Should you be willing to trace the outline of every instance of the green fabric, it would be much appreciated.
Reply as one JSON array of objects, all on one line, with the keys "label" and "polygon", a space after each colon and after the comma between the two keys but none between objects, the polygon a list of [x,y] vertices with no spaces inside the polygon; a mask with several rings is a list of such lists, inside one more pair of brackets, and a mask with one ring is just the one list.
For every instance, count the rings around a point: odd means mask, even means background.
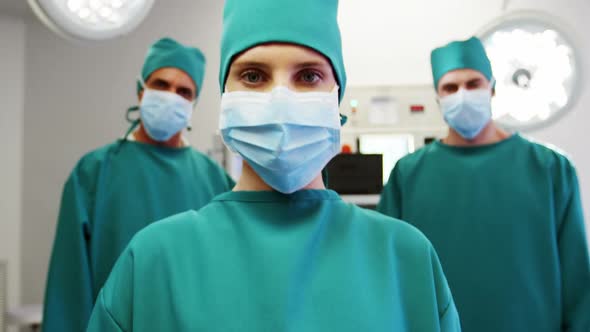
[{"label": "green fabric", "polygon": [[388,215],[405,220],[419,229],[431,240],[440,258],[460,314],[463,328],[465,332],[513,332],[517,331],[554,332],[559,331],[590,332],[590,267],[580,197],[575,169],[564,156],[542,145],[530,142],[519,135],[493,145],[467,148],[453,147],[436,142],[404,158],[397,163],[384,190],[378,210]]},{"label": "green fabric", "polygon": [[331,61],[340,89],[340,100],[344,96],[346,85],[346,75],[343,58],[341,38],[337,20],[338,0],[247,0],[226,0],[224,12],[221,50],[220,83],[221,91],[225,91],[225,84],[230,65],[235,56],[257,45],[272,42],[290,43],[305,46],[315,50],[325,56]]},{"label": "green fabric", "polygon": [[430,243],[421,233],[406,224],[343,202],[334,191],[310,190],[288,195],[272,192],[232,192],[221,195],[198,212],[186,212],[150,226],[137,235],[122,255],[100,294],[89,325],[89,332],[136,331],[254,331],[460,331],[457,313],[438,259]]},{"label": "green fabric", "polygon": [[431,54],[431,63],[435,89],[438,89],[439,82],[442,77],[449,72],[461,69],[472,69],[481,72],[490,82],[493,76],[491,64],[484,47],[481,41],[477,37],[473,37],[465,41],[455,41],[448,44],[443,47],[433,50]]},{"label": "green fabric", "polygon": [[[186,73],[191,77],[197,88],[197,95],[200,95],[205,72],[206,59],[202,52],[196,48],[184,46],[171,38],[162,38],[152,45],[147,52],[141,75],[145,83],[149,76],[155,71],[159,69],[168,67],[180,69]],[[138,83],[138,91],[141,91],[141,85]]]},{"label": "green fabric", "polygon": [[129,141],[121,145],[120,141],[89,153],[81,159],[65,183],[46,288],[43,331],[76,332],[85,330],[95,299],[108,276],[114,263],[136,232],[155,221],[180,212],[199,208],[210,202],[213,197],[230,189],[234,184],[219,166],[207,157],[191,148],[176,149],[160,147]]}]

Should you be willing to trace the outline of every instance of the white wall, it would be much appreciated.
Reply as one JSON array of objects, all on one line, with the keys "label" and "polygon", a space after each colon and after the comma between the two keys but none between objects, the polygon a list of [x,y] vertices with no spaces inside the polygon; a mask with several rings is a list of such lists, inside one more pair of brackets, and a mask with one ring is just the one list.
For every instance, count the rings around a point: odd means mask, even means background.
[{"label": "white wall", "polygon": [[25,37],[25,24],[19,19],[0,16],[0,141],[0,151],[2,151],[2,161],[0,165],[0,261],[8,262],[8,306],[13,307],[20,304],[20,273],[21,269],[20,256],[22,193],[23,134],[24,95]]},{"label": "white wall", "polygon": [[341,0],[339,16],[343,39],[345,62],[350,85],[420,85],[432,82],[430,67],[430,51],[435,47],[440,46],[453,39],[465,38],[471,36],[486,23],[498,15],[501,7],[501,0],[447,0],[443,1],[429,0],[394,1],[380,0]]},{"label": "white wall", "polygon": [[209,148],[217,123],[219,103],[219,89],[217,85],[217,72],[219,65],[219,43],[221,32],[222,1],[198,0],[167,0],[156,1],[150,17],[132,34],[120,39],[90,45],[62,40],[35,20],[28,21],[26,46],[27,82],[25,111],[24,202],[24,213],[22,255],[22,296],[24,303],[42,303],[46,274],[55,228],[60,197],[63,184],[78,159],[90,150],[113,141],[124,134],[128,126],[124,118],[127,107],[136,104],[135,80],[139,75],[148,46],[160,37],[169,36],[185,43],[200,46],[207,58],[207,70],[202,97],[193,116],[193,130],[189,136],[192,144],[203,150]]},{"label": "white wall", "polygon": [[[341,0],[340,18],[344,44],[345,60],[349,76],[349,85],[363,85],[384,84],[388,85],[409,84],[433,84],[430,68],[430,53],[433,48],[443,45],[452,40],[467,38],[479,32],[487,24],[502,14],[503,0],[448,0],[444,1],[426,0],[398,1],[370,0]],[[587,21],[590,14],[590,0],[513,0],[509,2],[508,11],[530,9],[541,10],[556,16],[567,24],[580,48],[583,71],[586,81],[582,88],[582,95],[574,109],[556,123],[547,128],[525,133],[535,139],[553,144],[568,153],[578,169],[588,230],[590,230],[590,154],[587,147],[588,141],[587,135],[590,122],[590,46]]]}]

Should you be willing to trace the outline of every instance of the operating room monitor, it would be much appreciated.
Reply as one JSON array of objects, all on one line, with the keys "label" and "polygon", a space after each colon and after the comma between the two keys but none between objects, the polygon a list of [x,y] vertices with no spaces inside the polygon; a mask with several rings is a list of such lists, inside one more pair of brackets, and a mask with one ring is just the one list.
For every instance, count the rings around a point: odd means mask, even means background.
[{"label": "operating room monitor", "polygon": [[414,152],[414,136],[407,134],[363,134],[359,136],[359,152],[363,154],[379,154],[383,155],[383,183],[386,184],[390,174],[397,161],[410,153]]}]

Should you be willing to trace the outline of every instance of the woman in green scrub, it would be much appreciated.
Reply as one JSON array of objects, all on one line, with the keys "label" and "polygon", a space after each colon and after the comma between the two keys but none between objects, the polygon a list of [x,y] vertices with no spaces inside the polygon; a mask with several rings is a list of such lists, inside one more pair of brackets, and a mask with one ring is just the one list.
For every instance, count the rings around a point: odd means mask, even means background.
[{"label": "woman in green scrub", "polygon": [[100,295],[89,325],[89,331],[415,331],[460,331],[457,311],[435,251],[423,235],[407,224],[344,202],[335,193],[325,188],[320,171],[339,150],[340,120],[338,106],[346,85],[337,15],[338,0],[227,0],[225,6],[220,75],[220,83],[223,91],[220,127],[225,143],[245,159],[243,172],[233,192],[222,194],[201,210],[183,213],[149,227],[136,236],[118,262]]}]

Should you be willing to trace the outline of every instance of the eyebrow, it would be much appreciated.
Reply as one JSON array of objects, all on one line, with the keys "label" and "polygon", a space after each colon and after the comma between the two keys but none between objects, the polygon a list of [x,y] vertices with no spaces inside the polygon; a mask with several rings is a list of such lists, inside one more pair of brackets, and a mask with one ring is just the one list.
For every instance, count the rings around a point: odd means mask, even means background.
[{"label": "eyebrow", "polygon": [[308,61],[310,62],[306,62],[298,64],[294,67],[297,69],[300,69],[314,67],[329,67],[330,65],[329,63],[318,61]]},{"label": "eyebrow", "polygon": [[242,62],[237,62],[232,65],[240,68],[249,67],[254,67],[268,70],[270,67],[269,65],[262,62],[252,61],[246,61]]},{"label": "eyebrow", "polygon": [[[263,62],[251,61],[246,61],[242,62],[237,62],[233,65],[240,68],[248,67],[252,67],[264,69],[268,70],[272,67]],[[330,66],[330,64],[325,62],[319,61],[309,61],[301,63],[294,65],[295,69],[311,68],[316,67],[320,67],[324,68]]]},{"label": "eyebrow", "polygon": [[455,83],[446,83],[441,86],[441,89],[445,89],[458,87],[459,85]]},{"label": "eyebrow", "polygon": [[196,93],[195,92],[191,87],[183,86],[181,85],[177,87],[177,90],[186,90],[186,91],[191,93],[192,94]]},{"label": "eyebrow", "polygon": [[[441,88],[445,89],[446,88],[455,88],[459,86],[460,86],[460,84],[449,82],[450,83],[443,84]],[[483,82],[483,79],[479,78],[475,78],[466,82],[465,84],[472,84],[479,83]]]},{"label": "eyebrow", "polygon": [[161,78],[150,78],[144,83],[148,84],[163,83],[169,85],[171,84],[166,80]]},{"label": "eyebrow", "polygon": [[[186,90],[186,92],[188,92],[193,96],[197,94],[197,90],[198,88],[193,89],[192,87],[184,85],[178,85],[176,88],[177,92],[179,90]],[[155,78],[152,80],[148,80],[149,82],[148,84],[162,83],[168,86],[171,86],[170,82],[165,79],[159,78]]]}]

